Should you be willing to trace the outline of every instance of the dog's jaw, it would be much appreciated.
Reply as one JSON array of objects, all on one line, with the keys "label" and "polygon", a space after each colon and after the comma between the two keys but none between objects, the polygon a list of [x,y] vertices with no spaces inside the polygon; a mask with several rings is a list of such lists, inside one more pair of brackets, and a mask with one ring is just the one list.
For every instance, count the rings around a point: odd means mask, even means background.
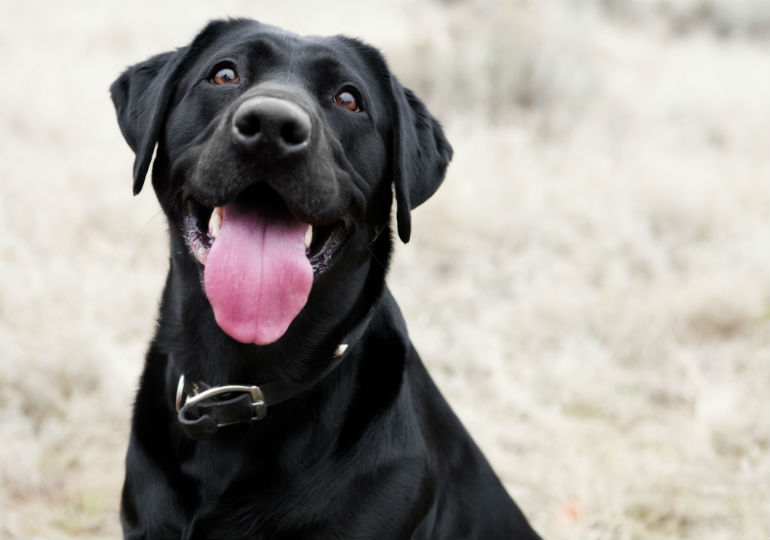
[{"label": "dog's jaw", "polygon": [[245,195],[232,202],[209,209],[189,198],[185,206],[182,235],[193,258],[197,261],[205,294],[212,307],[218,326],[230,336],[240,342],[267,345],[280,339],[307,302],[316,275],[324,273],[334,263],[334,256],[343,243],[347,230],[342,226],[313,226],[295,217],[279,197],[269,191],[262,189]]}]

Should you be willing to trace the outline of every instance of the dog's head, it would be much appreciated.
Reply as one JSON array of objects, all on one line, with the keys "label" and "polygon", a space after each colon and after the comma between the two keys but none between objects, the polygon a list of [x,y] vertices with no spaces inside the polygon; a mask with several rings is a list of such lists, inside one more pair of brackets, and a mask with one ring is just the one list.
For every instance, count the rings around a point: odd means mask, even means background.
[{"label": "dog's head", "polygon": [[196,267],[219,326],[237,341],[267,345],[281,338],[325,276],[344,264],[346,268],[370,256],[370,245],[389,224],[392,193],[396,192],[398,233],[405,243],[410,237],[410,211],[433,194],[442,182],[452,151],[438,122],[430,115],[420,100],[391,74],[378,50],[346,37],[301,37],[255,21],[238,19],[212,22],[188,46],[150,58],[126,70],[110,87],[121,131],[135,154],[133,193],[141,190],[157,145],[152,182],[171,226],[172,239],[184,240],[182,253],[171,254]]}]

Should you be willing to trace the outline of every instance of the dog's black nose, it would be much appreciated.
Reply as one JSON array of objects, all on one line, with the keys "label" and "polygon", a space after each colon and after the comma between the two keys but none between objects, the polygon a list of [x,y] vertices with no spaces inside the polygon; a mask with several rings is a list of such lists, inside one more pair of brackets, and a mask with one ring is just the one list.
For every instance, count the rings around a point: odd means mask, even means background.
[{"label": "dog's black nose", "polygon": [[258,96],[249,99],[241,104],[234,113],[233,120],[233,134],[235,142],[247,150],[267,150],[272,158],[278,158],[303,152],[309,144],[312,128],[310,116],[298,105],[288,100],[266,96]]}]

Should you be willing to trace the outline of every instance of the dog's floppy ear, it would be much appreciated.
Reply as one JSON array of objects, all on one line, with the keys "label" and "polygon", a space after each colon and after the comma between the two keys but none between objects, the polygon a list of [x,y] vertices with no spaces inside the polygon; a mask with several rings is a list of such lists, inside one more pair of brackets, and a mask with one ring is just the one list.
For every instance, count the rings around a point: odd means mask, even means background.
[{"label": "dog's floppy ear", "polygon": [[184,54],[183,49],[154,56],[145,61],[130,67],[111,85],[110,92],[117,114],[120,129],[128,144],[136,154],[133,170],[133,191],[135,195],[141,191],[153,154],[174,86],[175,74]]},{"label": "dog's floppy ear", "polygon": [[409,242],[411,231],[411,211],[430,197],[438,188],[444,179],[447,167],[454,151],[444,135],[442,127],[410,89],[403,87],[395,78],[391,76],[391,88],[396,109],[396,113],[393,134],[393,176],[397,208],[397,222],[399,236],[404,243]]}]

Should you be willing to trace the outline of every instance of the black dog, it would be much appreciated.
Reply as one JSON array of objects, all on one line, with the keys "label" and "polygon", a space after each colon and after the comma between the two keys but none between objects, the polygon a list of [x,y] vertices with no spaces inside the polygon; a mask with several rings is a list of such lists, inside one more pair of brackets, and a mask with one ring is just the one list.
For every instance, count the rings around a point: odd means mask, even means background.
[{"label": "black dog", "polygon": [[392,244],[389,220],[394,191],[399,236],[405,243],[410,238],[410,211],[436,192],[453,152],[440,126],[417,97],[394,78],[378,50],[345,37],[301,37],[248,19],[211,22],[189,46],[153,57],[128,69],[110,88],[121,130],[135,154],[134,193],[140,192],[157,144],[152,181],[170,228],[170,263],[156,334],[149,350],[135,406],[122,502],[123,527],[126,538],[533,538],[537,537],[432,381],[411,344],[400,311],[384,283]]}]

